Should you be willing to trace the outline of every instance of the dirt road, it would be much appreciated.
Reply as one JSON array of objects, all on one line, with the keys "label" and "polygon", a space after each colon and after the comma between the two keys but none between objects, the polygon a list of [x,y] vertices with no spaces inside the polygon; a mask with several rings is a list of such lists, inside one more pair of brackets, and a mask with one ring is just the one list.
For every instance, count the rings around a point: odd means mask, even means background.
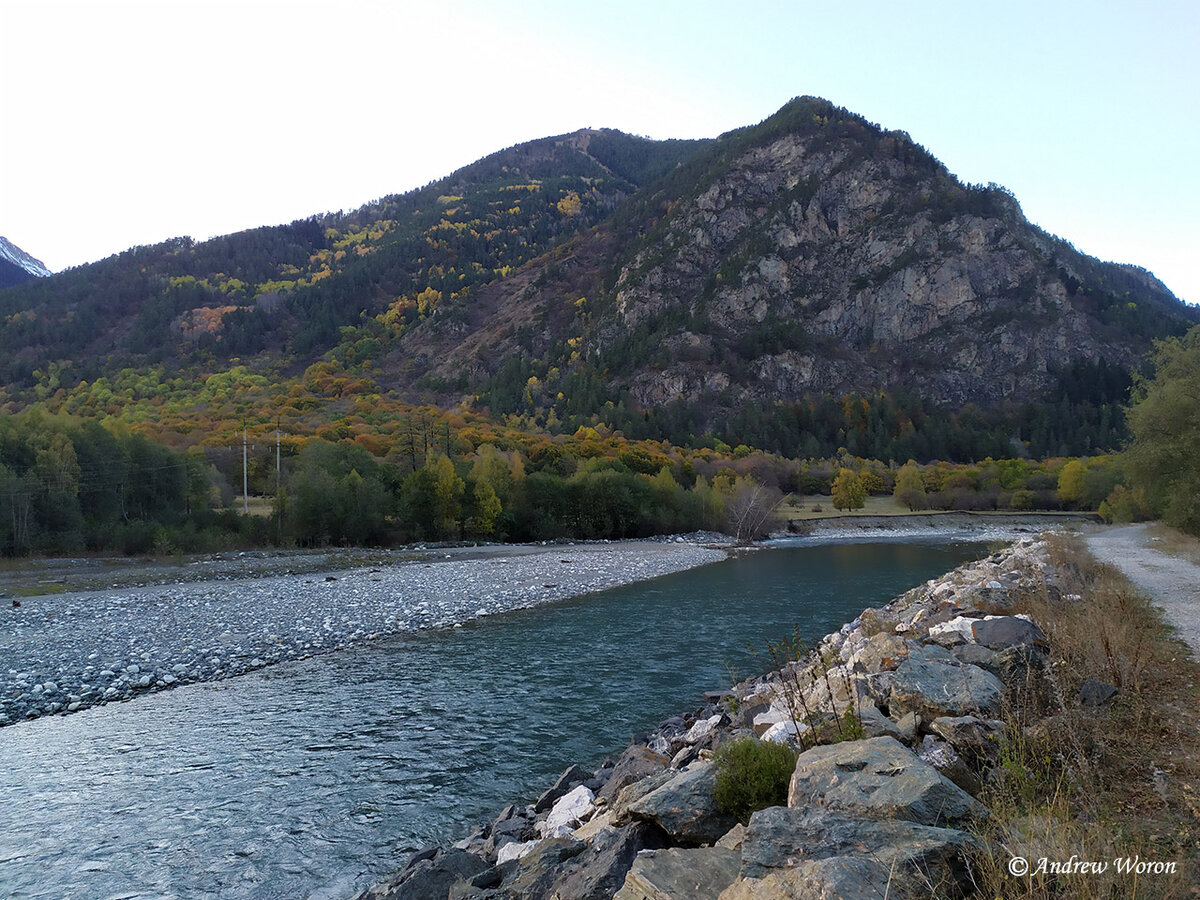
[{"label": "dirt road", "polygon": [[1166,620],[1177,629],[1178,636],[1188,643],[1196,655],[1200,658],[1200,565],[1165,553],[1154,545],[1160,540],[1152,535],[1147,525],[1141,524],[1104,529],[1084,536],[1088,548],[1097,559],[1114,566],[1163,610]]}]

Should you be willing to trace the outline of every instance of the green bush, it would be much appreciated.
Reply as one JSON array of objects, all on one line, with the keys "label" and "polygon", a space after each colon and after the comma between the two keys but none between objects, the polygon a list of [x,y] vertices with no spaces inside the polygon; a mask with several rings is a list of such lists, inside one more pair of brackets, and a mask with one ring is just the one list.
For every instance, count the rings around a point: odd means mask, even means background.
[{"label": "green bush", "polygon": [[737,817],[743,824],[748,823],[751,813],[774,806],[786,805],[789,782],[795,767],[798,751],[790,745],[758,740],[749,737],[736,740],[719,748],[715,758],[717,769],[715,796],[719,810]]}]

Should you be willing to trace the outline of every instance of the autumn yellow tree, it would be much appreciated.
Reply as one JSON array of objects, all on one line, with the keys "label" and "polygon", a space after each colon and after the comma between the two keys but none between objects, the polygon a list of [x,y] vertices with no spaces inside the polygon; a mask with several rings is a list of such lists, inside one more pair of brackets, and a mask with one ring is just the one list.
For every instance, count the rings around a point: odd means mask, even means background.
[{"label": "autumn yellow tree", "polygon": [[860,477],[852,470],[848,468],[842,468],[832,484],[833,505],[837,510],[862,509],[865,505],[867,492]]}]

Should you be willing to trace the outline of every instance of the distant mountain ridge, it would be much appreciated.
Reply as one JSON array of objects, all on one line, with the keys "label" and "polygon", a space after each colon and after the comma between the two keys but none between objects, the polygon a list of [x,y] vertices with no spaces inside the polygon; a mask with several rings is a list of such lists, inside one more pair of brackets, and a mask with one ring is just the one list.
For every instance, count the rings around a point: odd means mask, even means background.
[{"label": "distant mountain ridge", "polygon": [[48,277],[52,274],[41,261],[36,259],[3,236],[0,236],[0,289],[23,283],[36,278]]},{"label": "distant mountain ridge", "polygon": [[915,395],[927,404],[1000,408],[1104,385],[1093,400],[1112,405],[1153,338],[1180,333],[1200,318],[1151,275],[1138,267],[1099,262],[1028,223],[1014,197],[999,186],[964,185],[903,132],[888,132],[819,98],[801,97],[761,123],[707,141],[655,141],[601,128],[544,138],[499,151],[418,190],[382,198],[359,209],[193,243],[188,237],[131,251],[0,293],[0,372],[15,391],[49,391],[126,370],[213,373],[237,363],[296,377],[314,362],[356,378],[362,389],[449,406],[464,402],[547,429],[592,422],[685,440],[707,432],[757,435],[793,452],[806,422],[798,404],[823,398]]}]

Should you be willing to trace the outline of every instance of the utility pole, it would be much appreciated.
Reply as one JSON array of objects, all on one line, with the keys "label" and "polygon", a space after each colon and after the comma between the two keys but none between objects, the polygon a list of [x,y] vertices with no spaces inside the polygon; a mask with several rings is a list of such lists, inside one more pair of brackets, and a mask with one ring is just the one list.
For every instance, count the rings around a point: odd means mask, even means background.
[{"label": "utility pole", "polygon": [[243,487],[244,515],[248,515],[248,457],[247,434],[247,429],[245,421],[243,423]]},{"label": "utility pole", "polygon": [[279,419],[277,416],[276,439],[276,462],[277,466],[276,493],[275,498],[277,525],[277,542],[282,546],[282,507],[280,499],[281,479],[280,452],[280,426]]}]

